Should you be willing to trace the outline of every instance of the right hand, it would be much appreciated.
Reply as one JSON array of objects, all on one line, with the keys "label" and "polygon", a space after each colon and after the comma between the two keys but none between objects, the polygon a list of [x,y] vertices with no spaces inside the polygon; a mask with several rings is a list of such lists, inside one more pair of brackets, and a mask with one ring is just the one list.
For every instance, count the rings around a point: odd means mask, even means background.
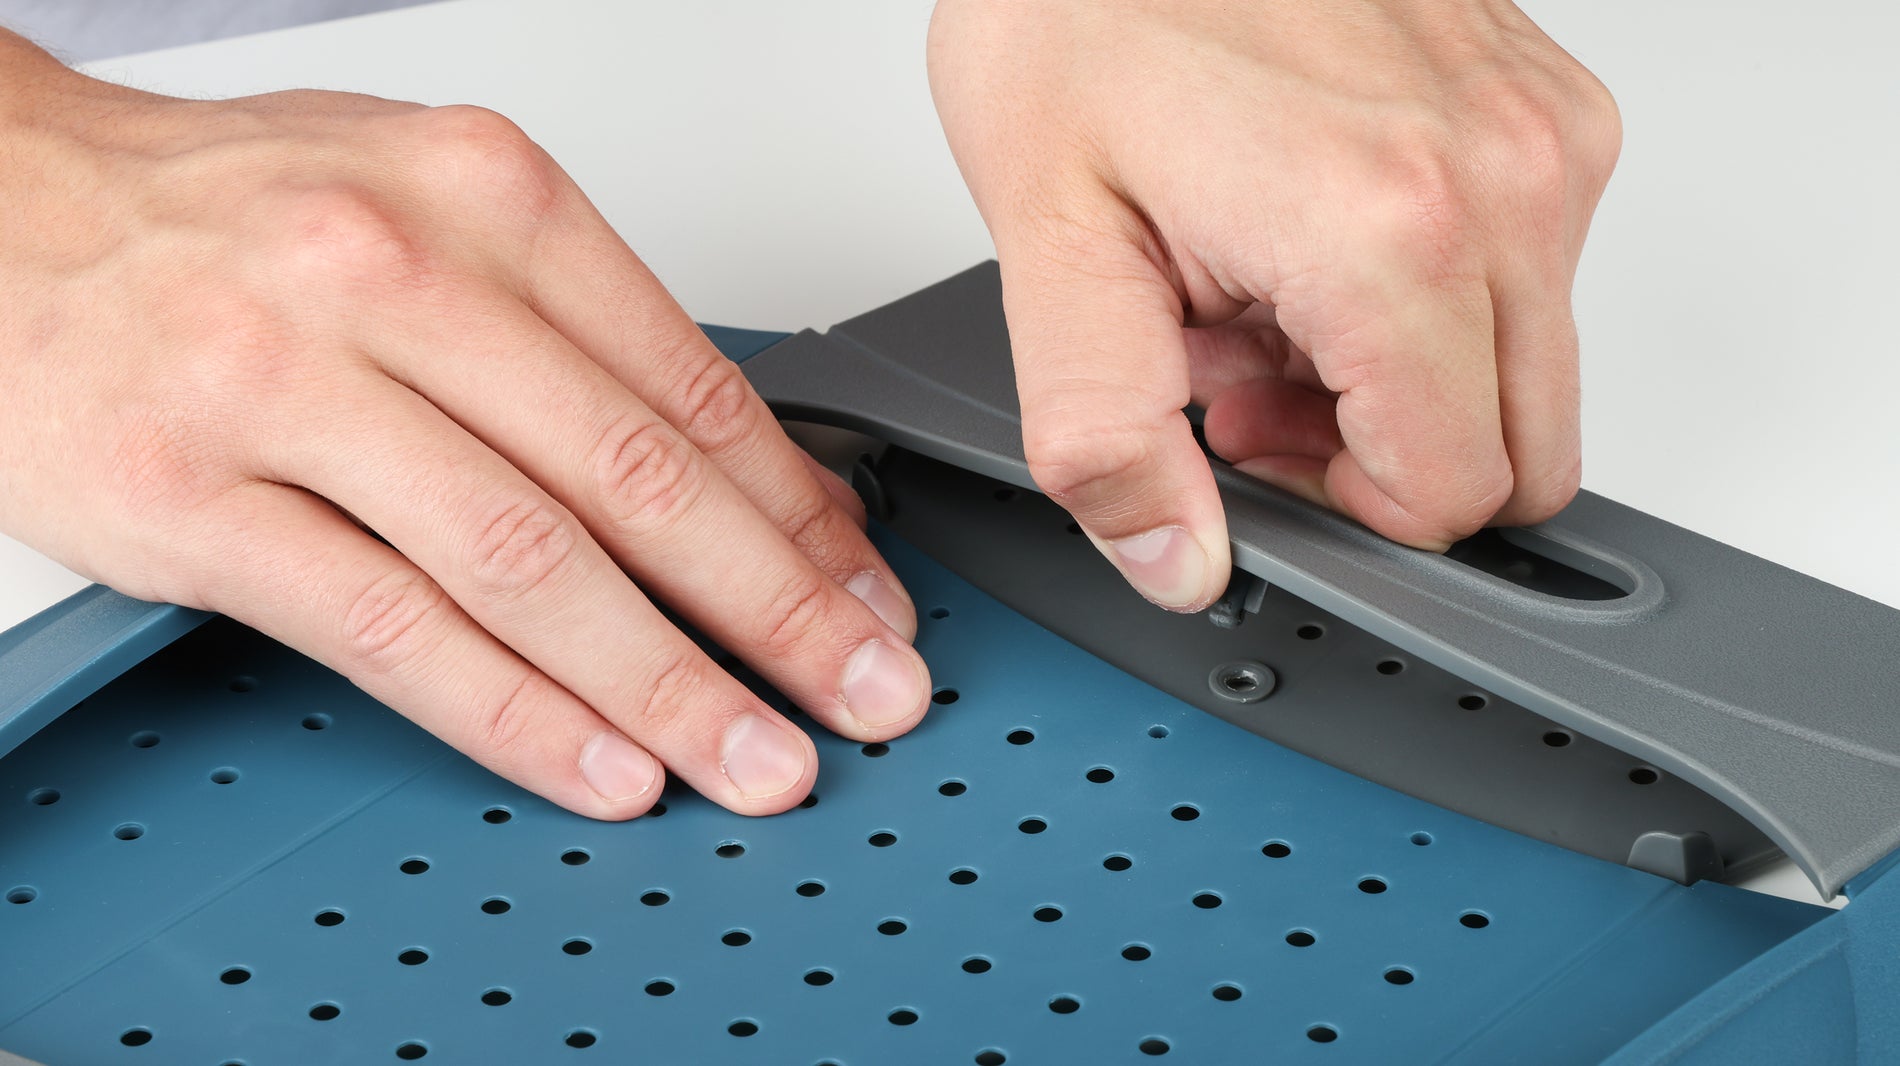
[{"label": "right hand", "polygon": [[912,603],[864,535],[856,497],[791,443],[735,366],[720,355],[555,163],[505,118],[477,108],[430,108],[353,95],[299,91],[215,103],[169,99],[85,79],[0,31],[0,395],[0,530],[131,596],[224,612],[314,657],[494,771],[574,811],[605,820],[637,816],[659,798],[666,768],[717,803],[747,815],[783,811],[805,796],[818,769],[811,740],[745,689],[667,620],[649,593],[738,656],[825,726],[854,740],[886,740],[915,726],[930,703]]}]

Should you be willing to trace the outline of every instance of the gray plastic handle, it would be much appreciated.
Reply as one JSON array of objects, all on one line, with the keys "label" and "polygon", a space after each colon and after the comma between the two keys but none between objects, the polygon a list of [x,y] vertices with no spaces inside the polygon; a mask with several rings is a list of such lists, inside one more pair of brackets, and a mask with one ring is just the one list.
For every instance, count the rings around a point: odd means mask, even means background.
[{"label": "gray plastic handle", "polygon": [[[1573,600],[1528,589],[1444,556],[1413,550],[1215,462],[1238,565],[1418,656],[1567,726],[1675,773],[1732,806],[1777,842],[1827,896],[1900,845],[1900,613],[1585,491],[1550,523],[1505,535],[1624,591],[1617,599]],[[997,275],[992,262],[821,333],[805,331],[750,358],[745,372],[781,417],[842,426],[1030,489]]]}]

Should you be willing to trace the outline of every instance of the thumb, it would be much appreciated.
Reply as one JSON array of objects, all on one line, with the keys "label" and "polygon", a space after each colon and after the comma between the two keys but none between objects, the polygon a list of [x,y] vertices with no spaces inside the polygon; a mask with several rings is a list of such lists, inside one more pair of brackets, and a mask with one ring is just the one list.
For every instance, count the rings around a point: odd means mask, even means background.
[{"label": "thumb", "polygon": [[1092,541],[1146,599],[1174,611],[1199,611],[1222,595],[1230,575],[1230,551],[1224,516],[1211,471],[1184,413],[1190,390],[1181,301],[1173,286],[1143,247],[1146,235],[1131,218],[1126,225],[1015,242],[998,239],[1004,298],[1022,410],[1025,454],[1036,485],[1069,511]]}]

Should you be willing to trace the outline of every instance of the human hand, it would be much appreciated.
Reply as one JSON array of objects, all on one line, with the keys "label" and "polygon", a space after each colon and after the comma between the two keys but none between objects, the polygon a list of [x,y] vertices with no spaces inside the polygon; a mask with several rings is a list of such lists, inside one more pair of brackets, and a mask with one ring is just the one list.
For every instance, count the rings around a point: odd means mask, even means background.
[{"label": "human hand", "polygon": [[930,30],[931,85],[950,143],[998,248],[1031,473],[1147,598],[1176,610],[1200,610],[1224,591],[1231,566],[1221,502],[1182,408],[1201,404],[1208,447],[1240,468],[1415,546],[1439,550],[1488,523],[1527,524],[1552,516],[1574,496],[1580,477],[1577,342],[1569,295],[1585,232],[1620,147],[1620,121],[1608,91],[1510,4],[1496,0],[1280,0],[1244,5],[1211,2],[940,0]]},{"label": "human hand", "polygon": [[850,490],[793,446],[733,364],[719,355],[553,161],[505,119],[480,109],[423,107],[346,94],[298,92],[211,103],[152,96],[82,78],[0,31],[0,395],[0,529],[129,595],[225,612],[313,656],[496,772],[586,816],[632,818],[658,800],[665,767],[716,802],[748,815],[784,810],[805,796],[817,769],[811,740],[722,671],[662,614],[648,593],[746,661],[821,723],[851,738],[880,741],[912,728],[928,707],[929,674],[913,648],[914,606],[862,532],[863,512]]}]

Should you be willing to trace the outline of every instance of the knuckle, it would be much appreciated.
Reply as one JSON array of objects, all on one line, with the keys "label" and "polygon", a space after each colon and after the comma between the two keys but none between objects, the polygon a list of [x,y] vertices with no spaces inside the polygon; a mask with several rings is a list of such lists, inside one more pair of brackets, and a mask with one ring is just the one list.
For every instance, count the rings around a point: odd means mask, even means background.
[{"label": "knuckle", "polygon": [[671,654],[659,663],[649,676],[634,713],[633,726],[627,731],[637,739],[674,734],[702,701],[695,698],[703,684],[699,655],[693,650],[682,650]]},{"label": "knuckle", "polygon": [[423,259],[420,247],[393,213],[366,193],[348,188],[328,187],[299,192],[281,214],[285,240],[281,264],[297,281],[325,286],[386,285],[408,281],[422,271]]},{"label": "knuckle", "polygon": [[524,671],[519,680],[498,698],[477,709],[471,722],[466,751],[471,758],[486,765],[517,763],[524,739],[533,735],[543,717],[544,694],[533,673]]},{"label": "knuckle", "polygon": [[757,402],[751,386],[736,363],[721,356],[708,360],[690,376],[678,394],[680,398],[679,415],[675,422],[680,431],[707,453],[717,453],[749,438],[756,427]]},{"label": "knuckle", "polygon": [[692,508],[704,490],[707,480],[701,457],[686,440],[665,423],[628,415],[603,438],[595,465],[597,492],[610,522],[627,527],[651,527],[666,523]]},{"label": "knuckle", "polygon": [[493,203],[504,204],[538,218],[557,202],[564,186],[557,164],[518,125],[495,111],[472,105],[449,105],[430,109],[423,113],[427,131],[426,140],[435,152],[435,164],[449,179]]},{"label": "knuckle", "polygon": [[789,578],[770,600],[758,617],[758,634],[754,644],[760,653],[770,658],[789,658],[808,642],[828,613],[831,582],[816,572],[804,571]]},{"label": "knuckle", "polygon": [[570,520],[547,501],[530,499],[513,502],[493,516],[477,522],[469,549],[470,575],[481,595],[512,600],[544,587],[564,571],[576,556],[579,539]]},{"label": "knuckle", "polygon": [[1396,252],[1425,267],[1428,277],[1446,277],[1459,273],[1464,264],[1472,219],[1465,191],[1449,153],[1433,139],[1421,134],[1403,138],[1399,146],[1388,153],[1383,182],[1369,215],[1378,229],[1374,236],[1386,254]]},{"label": "knuckle", "polygon": [[855,540],[834,523],[839,510],[827,492],[820,488],[808,494],[801,491],[799,499],[791,505],[793,509],[779,523],[779,528],[787,540],[805,556],[828,573],[854,573],[864,568],[852,565],[849,546]]},{"label": "knuckle", "polygon": [[420,572],[396,572],[381,577],[356,594],[343,614],[341,639],[344,657],[360,671],[378,675],[390,675],[406,663],[425,653],[430,624],[442,611],[450,608],[450,601],[442,589]]},{"label": "knuckle", "polygon": [[1576,497],[1581,485],[1581,456],[1574,456],[1567,461],[1528,477],[1517,475],[1512,501],[1513,519],[1522,524],[1532,524],[1548,520],[1558,514]]},{"label": "knuckle", "polygon": [[1092,431],[1084,427],[1038,427],[1025,433],[1025,455],[1032,478],[1045,494],[1058,502],[1088,504],[1125,495],[1120,489],[1150,465],[1151,453],[1145,438],[1122,427]]}]

